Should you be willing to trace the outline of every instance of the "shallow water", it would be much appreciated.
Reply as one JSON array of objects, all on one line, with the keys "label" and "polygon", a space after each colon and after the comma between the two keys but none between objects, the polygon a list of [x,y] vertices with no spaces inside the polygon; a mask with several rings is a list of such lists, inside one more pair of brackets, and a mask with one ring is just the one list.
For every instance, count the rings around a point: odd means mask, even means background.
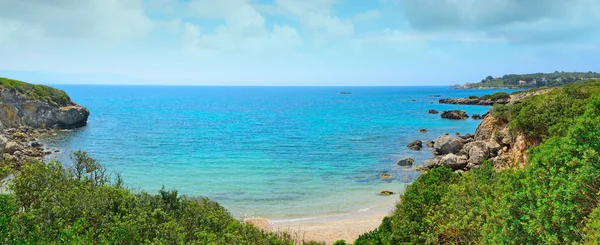
[{"label": "shallow water", "polygon": [[[376,194],[382,190],[402,191],[405,184],[413,181],[419,174],[411,168],[398,167],[395,162],[405,157],[413,157],[418,165],[431,156],[429,148],[419,152],[409,150],[406,145],[414,139],[432,140],[444,133],[473,133],[479,122],[471,119],[458,121],[447,120],[427,113],[429,109],[443,110],[462,109],[469,113],[485,113],[490,107],[446,105],[437,104],[438,97],[465,97],[471,95],[482,95],[504,90],[457,90],[446,87],[212,87],[56,85],[68,93],[74,101],[89,108],[91,112],[88,127],[61,133],[46,142],[47,146],[64,149],[50,158],[68,161],[67,152],[78,149],[85,150],[107,167],[109,171],[120,172],[131,189],[155,192],[163,185],[168,189],[177,188],[181,194],[205,196],[217,201],[238,217],[261,216],[276,219],[286,219],[332,215],[376,208],[396,197],[381,197]],[[393,179],[381,180],[377,175],[385,172],[393,174]],[[428,133],[418,133],[420,128],[428,128]],[[346,90],[353,94],[339,94]]]}]

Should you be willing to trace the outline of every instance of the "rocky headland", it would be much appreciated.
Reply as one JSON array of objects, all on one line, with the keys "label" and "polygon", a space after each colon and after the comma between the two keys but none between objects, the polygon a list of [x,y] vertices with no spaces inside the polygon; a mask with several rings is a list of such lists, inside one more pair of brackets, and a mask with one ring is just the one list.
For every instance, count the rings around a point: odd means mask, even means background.
[{"label": "rocky headland", "polygon": [[52,152],[45,150],[38,140],[42,137],[49,136],[62,129],[71,129],[85,126],[90,113],[88,109],[73,102],[65,92],[45,85],[36,85],[5,78],[0,78],[0,152],[3,156],[0,161],[9,161],[17,167],[27,159],[41,159]]},{"label": "rocky headland", "polygon": [[[487,113],[481,116],[483,118],[481,122],[478,126],[474,135],[468,134],[464,136],[458,136],[454,137],[447,135],[443,135],[439,137],[434,141],[430,141],[433,147],[434,158],[427,160],[421,169],[427,169],[442,166],[450,168],[456,171],[463,171],[479,167],[486,160],[491,162],[496,167],[520,166],[527,162],[527,151],[534,142],[528,142],[523,134],[519,133],[513,135],[509,130],[508,121],[494,117],[491,113]],[[504,99],[498,100],[494,103],[507,104],[513,104],[517,103],[525,98],[546,93],[553,89],[540,89],[530,91],[515,93],[511,94],[509,99]],[[490,105],[489,102],[477,102],[473,99],[451,99],[458,104],[464,103],[471,105],[474,103],[479,104]]]}]

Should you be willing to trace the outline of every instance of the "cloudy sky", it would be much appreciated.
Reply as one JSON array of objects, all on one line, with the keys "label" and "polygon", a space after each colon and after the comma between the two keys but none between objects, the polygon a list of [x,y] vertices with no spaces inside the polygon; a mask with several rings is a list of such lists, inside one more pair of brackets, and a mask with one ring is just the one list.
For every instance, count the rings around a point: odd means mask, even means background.
[{"label": "cloudy sky", "polygon": [[440,85],[476,81],[488,75],[498,76],[509,73],[568,71],[600,71],[600,0],[297,0],[0,0],[0,75],[40,83],[146,84],[241,85]]}]

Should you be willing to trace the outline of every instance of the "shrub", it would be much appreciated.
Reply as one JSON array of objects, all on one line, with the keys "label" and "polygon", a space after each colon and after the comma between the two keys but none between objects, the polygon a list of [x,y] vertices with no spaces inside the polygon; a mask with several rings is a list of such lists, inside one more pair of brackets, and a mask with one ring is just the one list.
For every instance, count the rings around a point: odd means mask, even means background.
[{"label": "shrub", "polygon": [[57,105],[58,106],[65,106],[71,103],[71,99],[64,91],[47,86],[43,85],[36,85],[23,82],[6,78],[0,77],[0,88],[9,89],[9,90],[18,92],[29,98],[29,99],[42,101]]},{"label": "shrub", "polygon": [[[45,163],[39,162],[32,162],[23,166],[21,174],[17,176],[11,188],[15,193],[11,195],[0,195],[0,243],[5,244],[174,244],[293,244],[287,237],[261,231],[250,225],[239,222],[217,203],[201,197],[179,196],[176,190],[160,190],[158,196],[143,192],[136,194],[122,187],[118,182],[112,185],[110,176],[104,174],[104,168],[84,153],[78,152],[73,154],[74,167],[66,167],[58,162]],[[17,212],[21,208],[23,212]]]}]

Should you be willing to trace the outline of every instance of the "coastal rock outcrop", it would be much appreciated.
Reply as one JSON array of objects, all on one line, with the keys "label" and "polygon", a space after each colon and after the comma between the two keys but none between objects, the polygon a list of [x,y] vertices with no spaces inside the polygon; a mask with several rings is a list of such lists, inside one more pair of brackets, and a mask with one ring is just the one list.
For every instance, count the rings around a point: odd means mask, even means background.
[{"label": "coastal rock outcrop", "polygon": [[34,128],[47,128],[68,129],[86,126],[89,113],[88,109],[78,105],[69,100],[65,103],[61,105],[50,102],[31,99],[24,95],[16,91],[9,89],[0,88],[0,130],[10,128],[14,128],[22,126],[26,126]]},{"label": "coastal rock outcrop", "polygon": [[441,115],[442,118],[449,119],[456,119],[454,120],[466,119],[469,117],[465,111],[461,110],[452,110],[450,111],[444,111]]},{"label": "coastal rock outcrop", "polygon": [[484,105],[488,106],[496,104],[506,104],[510,102],[510,98],[505,98],[494,100],[490,99],[476,98],[449,98],[445,99],[442,99],[438,101],[441,104],[448,104],[469,105]]},{"label": "coastal rock outcrop", "polygon": [[434,148],[435,144],[435,141],[431,140],[427,140],[426,145],[428,148]]},{"label": "coastal rock outcrop", "polygon": [[423,145],[421,140],[416,140],[412,142],[407,145],[407,147],[413,150],[419,151],[420,150],[421,150]]},{"label": "coastal rock outcrop", "polygon": [[476,131],[475,135],[468,134],[464,136],[453,137],[446,135],[438,137],[434,144],[434,152],[437,156],[432,159],[427,160],[424,169],[444,166],[456,170],[467,170],[477,168],[486,160],[490,160],[495,167],[500,167],[520,165],[527,162],[527,154],[528,146],[532,145],[532,142],[527,142],[525,137],[521,134],[514,136],[509,135],[508,122],[497,119],[490,114],[486,114]]},{"label": "coastal rock outcrop", "polygon": [[75,128],[85,126],[90,113],[88,109],[74,103],[64,91],[56,89],[43,85],[36,85],[0,77],[0,145],[1,161],[7,159],[12,162],[18,170],[20,164],[30,159],[41,159],[51,151],[44,151],[42,144],[38,142],[39,137],[53,133],[57,130]]},{"label": "coastal rock outcrop", "polygon": [[482,118],[482,116],[478,114],[474,114],[470,117],[474,120],[481,120]]},{"label": "coastal rock outcrop", "polygon": [[436,114],[440,113],[436,110],[432,109],[427,112],[430,114]]}]

